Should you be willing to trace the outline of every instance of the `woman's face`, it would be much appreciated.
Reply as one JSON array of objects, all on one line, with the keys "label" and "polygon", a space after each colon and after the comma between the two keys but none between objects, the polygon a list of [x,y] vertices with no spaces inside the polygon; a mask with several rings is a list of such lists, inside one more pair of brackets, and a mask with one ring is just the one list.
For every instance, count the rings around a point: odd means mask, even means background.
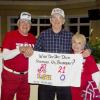
[{"label": "woman's face", "polygon": [[72,40],[72,48],[74,52],[75,53],[79,53],[83,50],[85,45],[83,44],[85,43],[81,43],[83,42],[77,39],[73,39],[75,40]]},{"label": "woman's face", "polygon": [[62,27],[62,26],[64,23],[64,19],[61,15],[57,14],[53,14],[55,15],[52,15],[50,21],[52,25],[53,28],[57,28]]}]

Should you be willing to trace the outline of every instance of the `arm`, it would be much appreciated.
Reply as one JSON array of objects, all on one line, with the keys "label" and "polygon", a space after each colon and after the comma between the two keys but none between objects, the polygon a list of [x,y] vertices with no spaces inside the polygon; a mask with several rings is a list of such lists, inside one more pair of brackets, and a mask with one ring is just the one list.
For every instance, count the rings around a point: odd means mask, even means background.
[{"label": "arm", "polygon": [[99,71],[97,72],[96,72],[92,74],[92,78],[96,83],[96,84],[99,89],[100,81],[100,71]]},{"label": "arm", "polygon": [[92,51],[88,44],[86,44],[84,50],[84,52],[82,54],[84,58],[90,56]]},{"label": "arm", "polygon": [[34,50],[39,51],[43,51],[44,46],[42,45],[44,45],[43,41],[44,41],[43,37],[43,33],[41,33],[41,34],[38,38],[36,43],[34,47]]},{"label": "arm", "polygon": [[20,52],[19,49],[10,50],[8,49],[4,49],[3,52],[3,58],[4,60],[8,60],[13,58],[17,56]]},{"label": "arm", "polygon": [[83,53],[82,51],[82,56],[85,58],[91,55],[91,49],[85,49]]},{"label": "arm", "polygon": [[97,88],[99,86],[100,80],[100,72],[98,68],[95,60],[93,56],[92,55],[88,57],[87,56],[88,62],[89,63],[87,63],[89,67],[89,73],[91,73],[92,79],[96,82]]},{"label": "arm", "polygon": [[24,54],[25,50],[26,52],[26,47],[22,46],[23,47],[20,47],[16,49],[10,50],[5,48],[3,49],[3,53],[2,56],[3,54],[3,59],[6,60],[12,59],[21,53]]}]

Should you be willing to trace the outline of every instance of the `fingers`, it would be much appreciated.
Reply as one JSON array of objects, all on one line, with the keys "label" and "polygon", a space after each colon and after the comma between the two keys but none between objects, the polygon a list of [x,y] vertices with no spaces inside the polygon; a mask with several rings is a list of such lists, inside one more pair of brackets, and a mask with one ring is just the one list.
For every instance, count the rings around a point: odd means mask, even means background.
[{"label": "fingers", "polygon": [[84,52],[82,54],[84,58],[89,56],[91,54],[91,50],[89,49],[88,49],[84,50]]},{"label": "fingers", "polygon": [[27,46],[25,50],[24,55],[25,57],[29,57],[32,56],[33,52],[33,48],[28,46]]},{"label": "fingers", "polygon": [[20,48],[19,46],[20,53],[22,53],[25,57],[29,57],[32,56],[33,52],[33,48],[29,46],[21,46]]},{"label": "fingers", "polygon": [[20,53],[22,53],[22,55],[25,51],[26,50],[25,46],[20,46],[19,49]]}]

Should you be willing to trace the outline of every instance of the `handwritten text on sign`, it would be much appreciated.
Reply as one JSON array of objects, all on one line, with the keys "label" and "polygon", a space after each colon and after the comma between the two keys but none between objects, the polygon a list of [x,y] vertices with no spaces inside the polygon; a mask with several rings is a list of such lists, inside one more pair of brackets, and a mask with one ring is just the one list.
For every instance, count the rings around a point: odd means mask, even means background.
[{"label": "handwritten text on sign", "polygon": [[42,52],[34,51],[33,57],[32,55],[29,59],[29,72],[28,79],[29,83],[41,84],[57,86],[74,86],[79,87],[80,85],[80,80],[81,76],[82,66],[83,59],[81,54],[67,54],[51,53],[46,53]]}]

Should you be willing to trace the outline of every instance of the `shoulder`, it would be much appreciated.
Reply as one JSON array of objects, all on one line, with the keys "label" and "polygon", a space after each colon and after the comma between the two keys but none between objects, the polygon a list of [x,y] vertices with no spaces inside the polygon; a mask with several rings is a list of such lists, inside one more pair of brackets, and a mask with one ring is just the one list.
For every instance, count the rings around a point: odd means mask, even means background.
[{"label": "shoulder", "polygon": [[36,38],[32,33],[28,33],[29,35],[28,36],[32,38]]},{"label": "shoulder", "polygon": [[73,33],[64,29],[63,28],[62,33],[66,35],[71,35],[72,37]]},{"label": "shoulder", "polygon": [[99,70],[97,66],[97,64],[94,57],[91,55],[87,57],[85,63],[85,67],[86,65],[88,69],[89,67],[89,71],[92,73],[97,72]]},{"label": "shoulder", "polygon": [[31,41],[36,42],[37,39],[36,38],[32,33],[28,33],[28,39]]},{"label": "shoulder", "polygon": [[95,62],[93,63],[96,63],[95,58],[94,59],[93,55],[89,55],[91,56],[86,57],[86,61],[91,63]]},{"label": "shoulder", "polygon": [[40,33],[40,36],[47,36],[51,34],[52,33],[52,29],[50,28],[49,28],[45,30]]},{"label": "shoulder", "polygon": [[89,60],[94,59],[93,55],[89,55],[91,56],[89,56],[85,58]]},{"label": "shoulder", "polygon": [[50,33],[52,30],[53,29],[49,28],[47,29],[42,31],[41,33],[44,34]]},{"label": "shoulder", "polygon": [[16,36],[14,35],[18,32],[15,30],[10,31],[6,32],[6,36]]}]

